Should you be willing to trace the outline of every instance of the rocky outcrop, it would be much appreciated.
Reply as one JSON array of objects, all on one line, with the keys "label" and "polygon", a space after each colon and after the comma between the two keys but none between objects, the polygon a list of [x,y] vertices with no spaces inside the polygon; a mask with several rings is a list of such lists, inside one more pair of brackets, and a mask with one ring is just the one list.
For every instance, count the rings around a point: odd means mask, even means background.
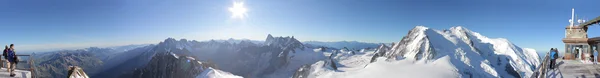
[{"label": "rocky outcrop", "polygon": [[293,75],[292,78],[309,78],[308,75],[310,74],[311,66],[310,64],[306,64],[308,65],[303,65],[298,69],[297,70]]},{"label": "rocky outcrop", "polygon": [[197,56],[197,59],[205,60],[211,60],[218,66],[220,70],[226,71],[236,75],[253,78],[259,78],[267,74],[273,73],[277,70],[283,67],[288,65],[290,62],[290,58],[294,57],[295,52],[304,50],[306,47],[301,43],[293,37],[274,37],[268,34],[266,41],[262,44],[258,44],[248,41],[243,40],[238,42],[228,42],[233,40],[224,41],[214,40],[201,42],[193,41],[188,41],[184,39],[179,40],[172,39],[170,38],[159,44],[157,50],[162,50],[169,51],[175,54],[182,55],[190,55]]},{"label": "rocky outcrop", "polygon": [[391,48],[385,45],[386,44],[382,44],[374,51],[375,53],[371,59],[370,63],[371,61],[371,63],[376,61],[377,58],[385,55],[390,49]]},{"label": "rocky outcrop", "polygon": [[170,52],[162,52],[157,54],[152,58],[152,59],[145,67],[137,69],[130,75],[123,75],[120,77],[127,78],[193,78],[197,76],[204,71],[210,67],[216,66],[214,64],[207,62],[202,62],[190,56],[180,55],[174,54]]},{"label": "rocky outcrop", "polygon": [[339,70],[336,68],[338,68],[336,63],[333,59],[329,59],[328,63],[325,65],[329,65],[333,70]]},{"label": "rocky outcrop", "polygon": [[433,31],[428,28],[420,26],[418,26],[409,31],[409,33],[405,36],[403,37],[401,41],[392,46],[391,51],[385,54],[384,56],[391,59],[399,59],[406,58],[417,59],[421,59],[425,58],[426,59],[432,59],[435,52],[430,52],[430,49],[428,35],[427,36],[425,32],[431,32]]},{"label": "rocky outcrop", "polygon": [[43,55],[37,57],[36,60],[38,62],[35,68],[36,71],[39,71],[39,73],[34,73],[37,77],[46,78],[64,78],[68,77],[67,68],[70,66],[79,66],[83,68],[85,68],[85,72],[88,74],[94,74],[100,72],[102,65],[103,67],[103,62],[99,59],[92,53],[87,51],[88,50],[63,50],[65,51],[54,52],[56,53],[42,54]]},{"label": "rocky outcrop", "polygon": [[305,48],[304,44],[303,44],[292,36],[293,37],[273,37],[269,34],[266,39],[264,44],[267,46],[277,46],[284,49],[287,48],[291,48],[289,49],[296,48],[303,49]]}]

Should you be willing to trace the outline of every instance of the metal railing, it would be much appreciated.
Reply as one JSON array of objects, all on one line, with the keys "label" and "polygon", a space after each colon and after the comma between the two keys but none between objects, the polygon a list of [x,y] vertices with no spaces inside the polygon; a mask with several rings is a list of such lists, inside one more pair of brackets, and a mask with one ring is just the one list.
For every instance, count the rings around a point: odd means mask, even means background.
[{"label": "metal railing", "polygon": [[545,77],[547,73],[547,68],[550,62],[550,59],[549,56],[550,58],[549,54],[550,56],[549,52],[547,52],[543,59],[541,64],[537,67],[536,68],[533,74],[532,74],[530,78],[545,78]]},{"label": "metal railing", "polygon": [[[15,69],[22,70],[29,70],[31,72],[31,76],[33,76],[30,78],[36,78],[35,73],[36,75],[35,66],[34,58],[30,56],[32,55],[24,55],[19,54],[15,55],[17,56],[19,60],[18,59],[19,63],[18,62],[16,66],[15,65]],[[0,56],[1,67],[3,68],[7,68],[7,63],[6,58],[5,60],[3,56]],[[28,58],[23,58],[23,57],[27,57]]]}]

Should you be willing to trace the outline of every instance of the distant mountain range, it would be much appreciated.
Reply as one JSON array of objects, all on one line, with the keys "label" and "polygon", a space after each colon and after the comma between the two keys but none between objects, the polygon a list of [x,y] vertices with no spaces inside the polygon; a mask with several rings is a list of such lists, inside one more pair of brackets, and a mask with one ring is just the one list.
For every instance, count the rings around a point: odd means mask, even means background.
[{"label": "distant mountain range", "polygon": [[340,49],[345,47],[349,49],[355,49],[372,48],[376,48],[380,43],[370,43],[354,41],[345,41],[329,42],[313,41],[305,41],[302,43],[307,44],[309,44],[315,46],[324,46],[333,48],[337,48]]},{"label": "distant mountain range", "polygon": [[[520,48],[505,39],[491,39],[462,27],[454,27],[447,30],[436,30],[421,26],[417,26],[398,42],[390,44],[357,42],[353,41],[329,42],[309,41],[301,42],[294,37],[275,37],[268,33],[265,41],[229,39],[225,40],[214,40],[202,41],[168,38],[156,44],[142,45],[133,45],[103,48],[93,47],[75,50],[62,50],[35,54],[36,66],[36,76],[43,78],[66,78],[66,66],[79,66],[93,78],[204,78],[211,77],[215,78],[230,77],[265,78],[304,78],[323,77],[327,78],[334,77],[393,77],[402,75],[407,77],[427,73],[441,74],[445,77],[474,77],[478,78],[499,77],[528,77],[539,62],[539,58],[534,49]],[[420,78],[429,78],[429,76],[413,76]],[[405,72],[403,73],[389,73],[391,72]]]},{"label": "distant mountain range", "polygon": [[[143,45],[132,45],[112,47],[103,48],[93,47],[75,50],[64,50],[38,53],[35,55],[37,64],[36,70],[43,73],[38,73],[39,77],[49,77],[54,78],[66,77],[66,67],[73,65],[82,67],[91,77],[106,78],[111,78],[152,77],[157,75],[147,76],[139,74],[144,72],[147,74],[152,70],[158,70],[147,66],[158,65],[163,65],[158,63],[171,62],[167,60],[157,60],[152,58],[159,58],[157,55],[168,53],[172,53],[178,55],[189,56],[206,64],[213,64],[210,66],[204,66],[205,68],[209,67],[215,70],[221,70],[246,77],[259,77],[274,76],[273,73],[279,73],[274,71],[286,70],[291,73],[300,65],[312,63],[325,56],[317,57],[311,57],[315,54],[311,48],[320,48],[313,45],[338,45],[337,47],[344,48],[340,45],[348,45],[353,48],[360,47],[376,47],[372,44],[356,42],[321,42],[311,41],[312,44],[305,44],[292,37],[274,37],[269,34],[265,41],[241,40],[230,39],[226,40],[215,40],[201,41],[182,39],[178,40],[171,38],[157,44]],[[289,62],[292,60],[305,60],[305,58],[298,59],[295,55],[308,58],[316,58],[308,61],[294,62]],[[169,73],[158,77],[173,77]],[[289,67],[290,63],[294,63],[293,67]],[[194,77],[192,76],[180,76],[183,77]],[[196,75],[200,73],[195,73],[190,75]],[[160,58],[167,58],[162,55]],[[297,65],[295,63],[302,63]]]}]

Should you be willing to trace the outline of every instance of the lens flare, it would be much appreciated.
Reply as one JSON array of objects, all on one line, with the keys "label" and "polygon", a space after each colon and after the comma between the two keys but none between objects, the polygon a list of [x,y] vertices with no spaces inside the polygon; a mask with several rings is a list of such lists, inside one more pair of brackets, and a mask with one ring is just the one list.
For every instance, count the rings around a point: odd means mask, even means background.
[{"label": "lens flare", "polygon": [[244,3],[242,2],[234,2],[232,7],[229,8],[229,10],[232,14],[232,17],[235,18],[239,18],[241,19],[247,16],[247,13],[246,12],[248,11],[246,7],[244,7]]}]

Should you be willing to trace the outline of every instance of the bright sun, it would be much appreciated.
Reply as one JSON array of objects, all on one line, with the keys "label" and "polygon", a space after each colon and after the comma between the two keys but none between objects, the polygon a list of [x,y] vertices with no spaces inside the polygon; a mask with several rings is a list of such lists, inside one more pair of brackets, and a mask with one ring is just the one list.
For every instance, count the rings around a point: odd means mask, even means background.
[{"label": "bright sun", "polygon": [[247,13],[247,9],[244,7],[244,3],[242,2],[234,2],[233,6],[229,8],[229,10],[232,14],[232,17],[235,18],[243,18],[247,16],[246,11]]}]

